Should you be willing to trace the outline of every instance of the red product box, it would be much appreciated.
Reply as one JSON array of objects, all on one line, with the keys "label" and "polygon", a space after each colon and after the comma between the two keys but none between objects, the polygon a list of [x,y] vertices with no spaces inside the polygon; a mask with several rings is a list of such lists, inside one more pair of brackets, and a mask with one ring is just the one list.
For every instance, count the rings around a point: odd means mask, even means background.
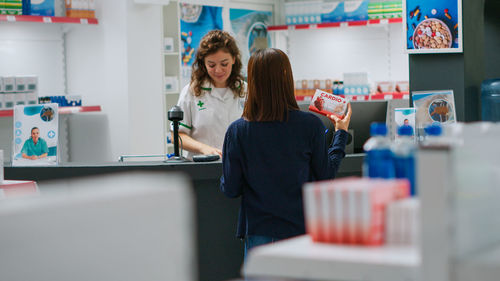
[{"label": "red product box", "polygon": [[335,115],[340,118],[344,118],[346,112],[348,101],[344,98],[340,96],[336,95],[317,89],[310,103],[309,110],[326,116],[331,115]]},{"label": "red product box", "polygon": [[36,182],[32,181],[5,180],[0,184],[0,198],[5,197],[16,197],[30,195],[39,195],[39,190]]}]

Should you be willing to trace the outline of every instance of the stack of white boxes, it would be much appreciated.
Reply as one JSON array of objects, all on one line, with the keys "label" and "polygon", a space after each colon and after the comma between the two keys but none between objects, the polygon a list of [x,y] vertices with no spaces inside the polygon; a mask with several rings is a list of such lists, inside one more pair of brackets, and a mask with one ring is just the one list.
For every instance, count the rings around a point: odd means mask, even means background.
[{"label": "stack of white boxes", "polygon": [[33,75],[25,75],[21,76],[8,76],[0,77],[0,109],[10,109],[17,105],[29,105],[38,104],[38,77]]}]

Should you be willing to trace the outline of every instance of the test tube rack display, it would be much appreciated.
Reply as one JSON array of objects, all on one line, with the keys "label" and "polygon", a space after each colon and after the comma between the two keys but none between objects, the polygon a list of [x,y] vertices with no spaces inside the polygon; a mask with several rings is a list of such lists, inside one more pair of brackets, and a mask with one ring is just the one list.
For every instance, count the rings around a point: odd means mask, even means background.
[{"label": "test tube rack display", "polygon": [[38,104],[38,77],[33,75],[27,75],[23,76],[8,76],[0,77],[0,109],[10,109],[17,105],[27,105]]},{"label": "test tube rack display", "polygon": [[[314,242],[318,242],[342,244],[371,245],[382,245],[385,241],[386,219],[386,208],[392,202],[409,197],[410,189],[409,183],[406,179],[391,180],[350,177],[331,181],[308,183],[303,188],[306,230]],[[392,225],[392,229],[399,229],[399,226]]]}]

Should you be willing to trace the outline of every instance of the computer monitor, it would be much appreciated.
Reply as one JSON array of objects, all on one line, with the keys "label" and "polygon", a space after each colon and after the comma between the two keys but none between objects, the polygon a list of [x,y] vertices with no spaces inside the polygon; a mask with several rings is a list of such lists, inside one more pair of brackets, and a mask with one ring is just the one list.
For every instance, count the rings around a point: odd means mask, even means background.
[{"label": "computer monitor", "polygon": [[370,136],[370,127],[371,123],[376,122],[386,123],[387,105],[387,101],[351,101],[352,110],[352,114],[349,128],[353,130],[354,148],[354,153],[363,153],[363,146],[366,141]]},{"label": "computer monitor", "polygon": [[[352,132],[353,138],[353,153],[363,153],[363,145],[370,136],[370,124],[373,122],[386,122],[387,105],[387,101],[351,101],[352,113],[349,128]],[[325,126],[329,131],[326,136],[328,145],[333,138],[334,126],[330,119],[320,114],[309,111],[309,101],[299,101],[298,103],[300,110],[310,112],[319,117]]]},{"label": "computer monitor", "polygon": [[189,180],[182,175],[160,171],[151,172],[141,171],[39,182],[40,196],[7,199],[3,199],[0,205],[0,224],[2,228],[0,243],[0,279],[13,281],[36,280],[108,281],[113,280],[127,281],[148,280],[184,280],[193,281],[197,279],[194,224],[194,197]]}]

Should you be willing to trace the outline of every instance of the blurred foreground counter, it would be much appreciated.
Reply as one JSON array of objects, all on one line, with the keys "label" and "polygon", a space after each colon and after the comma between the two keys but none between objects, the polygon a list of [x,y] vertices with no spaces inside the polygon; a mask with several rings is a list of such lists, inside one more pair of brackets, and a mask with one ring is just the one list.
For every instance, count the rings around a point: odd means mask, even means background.
[{"label": "blurred foreground counter", "polygon": [[[163,170],[167,172],[180,172],[190,176],[196,197],[196,216],[198,269],[199,281],[217,281],[228,280],[232,278],[239,278],[243,259],[243,242],[235,238],[236,226],[240,200],[232,200],[224,196],[219,189],[220,177],[222,173],[222,161],[210,162],[203,162],[167,163],[160,161],[149,161],[147,162],[122,162],[91,164],[85,163],[66,163],[55,166],[25,167],[5,167],[5,179],[12,180],[29,180],[38,182],[46,180],[59,179],[113,173],[127,171],[153,171]],[[343,161],[337,176],[340,177],[361,175],[361,168],[364,154],[349,154]],[[43,195],[43,189],[40,189],[40,194]]]}]

